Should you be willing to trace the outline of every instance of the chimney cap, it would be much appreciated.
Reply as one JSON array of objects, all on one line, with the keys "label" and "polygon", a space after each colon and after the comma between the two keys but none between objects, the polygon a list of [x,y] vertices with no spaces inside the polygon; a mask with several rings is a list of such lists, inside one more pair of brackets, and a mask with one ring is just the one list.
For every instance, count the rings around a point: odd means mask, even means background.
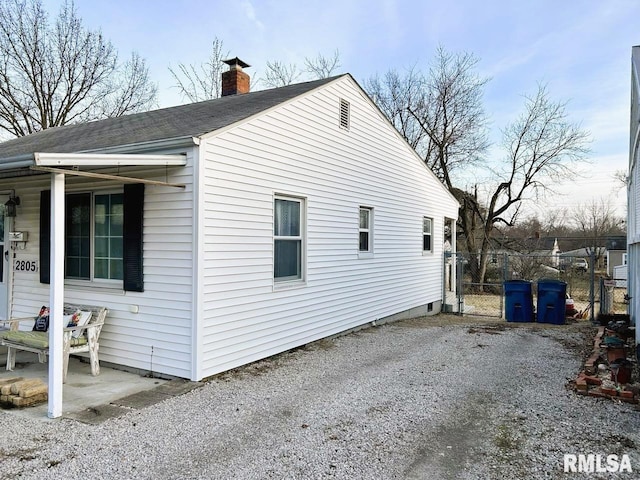
[{"label": "chimney cap", "polygon": [[223,59],[223,63],[228,64],[232,70],[235,67],[245,68],[250,67],[250,65],[241,60],[237,57],[233,57],[235,58],[224,60]]}]

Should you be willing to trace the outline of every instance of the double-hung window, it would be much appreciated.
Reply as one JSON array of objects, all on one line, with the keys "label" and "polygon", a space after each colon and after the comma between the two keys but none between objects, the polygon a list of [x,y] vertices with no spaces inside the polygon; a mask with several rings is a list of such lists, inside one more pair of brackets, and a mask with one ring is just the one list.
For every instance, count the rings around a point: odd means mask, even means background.
[{"label": "double-hung window", "polygon": [[433,252],[433,218],[423,217],[423,252]]},{"label": "double-hung window", "polygon": [[368,207],[360,207],[359,212],[359,252],[362,254],[373,253],[372,237],[373,229],[372,230],[373,214],[373,209]]},{"label": "double-hung window", "polygon": [[[70,193],[65,196],[65,278],[74,282],[87,282],[105,284],[109,287],[122,287],[124,291],[144,292],[143,250],[144,184],[125,184],[120,191],[100,191],[80,193]],[[40,283],[50,283],[51,193],[48,189],[40,193],[40,227],[39,238],[40,268]]]},{"label": "double-hung window", "polygon": [[65,228],[66,232],[65,273],[66,278],[82,280],[123,280],[123,193],[90,193],[68,194],[66,200]]},{"label": "double-hung window", "polygon": [[274,201],[274,282],[282,282],[302,280],[304,273],[303,263],[304,251],[303,235],[304,231],[304,200],[299,198],[278,196]]}]

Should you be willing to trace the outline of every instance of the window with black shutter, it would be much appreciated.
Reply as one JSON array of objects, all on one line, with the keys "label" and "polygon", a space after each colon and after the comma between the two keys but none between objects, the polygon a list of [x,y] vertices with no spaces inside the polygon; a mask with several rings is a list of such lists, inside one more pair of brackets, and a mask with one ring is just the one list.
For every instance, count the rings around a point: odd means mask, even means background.
[{"label": "window with black shutter", "polygon": [[[65,278],[76,281],[87,281],[97,283],[122,285],[123,289],[129,291],[143,291],[142,248],[142,235],[144,188],[143,183],[124,186],[124,191],[114,192],[89,192],[66,194],[65,202]],[[40,281],[48,284],[50,280],[50,191],[42,191],[41,195],[40,238]]]}]

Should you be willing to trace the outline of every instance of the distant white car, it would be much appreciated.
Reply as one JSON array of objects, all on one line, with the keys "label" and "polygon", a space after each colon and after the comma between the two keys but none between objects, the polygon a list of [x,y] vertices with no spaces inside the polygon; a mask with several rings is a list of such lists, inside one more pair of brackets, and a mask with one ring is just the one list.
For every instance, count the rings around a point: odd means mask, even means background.
[{"label": "distant white car", "polygon": [[589,268],[589,263],[585,260],[587,259],[579,258],[573,261],[571,266],[573,270],[583,272],[587,272]]}]

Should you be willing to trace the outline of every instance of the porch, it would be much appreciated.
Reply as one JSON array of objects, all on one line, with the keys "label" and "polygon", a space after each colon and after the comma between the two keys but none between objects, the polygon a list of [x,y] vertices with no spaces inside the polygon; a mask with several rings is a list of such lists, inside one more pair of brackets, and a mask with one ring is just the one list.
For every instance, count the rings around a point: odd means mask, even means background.
[{"label": "porch", "polygon": [[[176,187],[182,199],[190,200],[189,194],[184,194],[185,184],[169,183],[168,167],[184,167],[187,162],[185,154],[58,154],[26,153],[19,162],[6,162],[0,165],[0,193],[20,207],[0,220],[4,228],[0,241],[2,249],[0,284],[0,319],[28,317],[42,304],[50,308],[50,321],[48,350],[49,370],[45,364],[42,374],[49,389],[47,415],[52,419],[72,409],[62,403],[77,398],[63,383],[65,354],[68,349],[68,338],[58,336],[66,325],[62,317],[64,302],[71,302],[94,305],[98,296],[101,305],[113,310],[106,323],[113,338],[141,338],[140,342],[115,342],[125,347],[112,362],[140,369],[146,368],[130,358],[140,356],[140,343],[158,357],[158,341],[145,346],[148,332],[165,332],[155,324],[151,329],[146,322],[149,318],[165,320],[171,329],[176,324],[175,319],[160,315],[152,310],[159,304],[154,298],[168,298],[164,291],[153,298],[153,288],[144,289],[144,279],[151,283],[154,277],[142,269],[143,250],[142,241],[143,210],[153,196],[166,197],[166,189],[144,194],[145,185],[156,187]],[[164,374],[190,378],[189,352],[192,345],[184,342],[181,372],[169,371]],[[79,387],[101,393],[101,375],[95,383]],[[102,352],[109,353],[110,346],[108,340],[101,345]],[[182,319],[192,305],[187,305],[180,313]],[[6,359],[2,357],[0,367],[4,373]],[[17,368],[14,376],[26,376]],[[74,234],[65,238],[65,232],[73,230]],[[141,326],[142,334],[131,325]],[[129,382],[114,380],[114,384]]]},{"label": "porch", "polygon": [[[73,356],[69,360],[68,378],[63,389],[63,417],[77,420],[86,423],[99,423],[107,418],[119,416],[132,410],[152,405],[172,396],[179,395],[202,384],[179,379],[170,381],[165,379],[155,378],[112,368],[107,365],[101,365],[100,376],[92,376],[89,362]],[[48,381],[48,363],[38,363],[37,356],[29,352],[18,352],[14,371],[6,371],[6,348],[0,347],[0,380],[12,377],[23,377],[27,379],[41,379],[46,385]],[[48,403],[44,402],[32,407],[5,409],[2,413],[40,419],[44,421],[50,420],[47,416]]]}]

